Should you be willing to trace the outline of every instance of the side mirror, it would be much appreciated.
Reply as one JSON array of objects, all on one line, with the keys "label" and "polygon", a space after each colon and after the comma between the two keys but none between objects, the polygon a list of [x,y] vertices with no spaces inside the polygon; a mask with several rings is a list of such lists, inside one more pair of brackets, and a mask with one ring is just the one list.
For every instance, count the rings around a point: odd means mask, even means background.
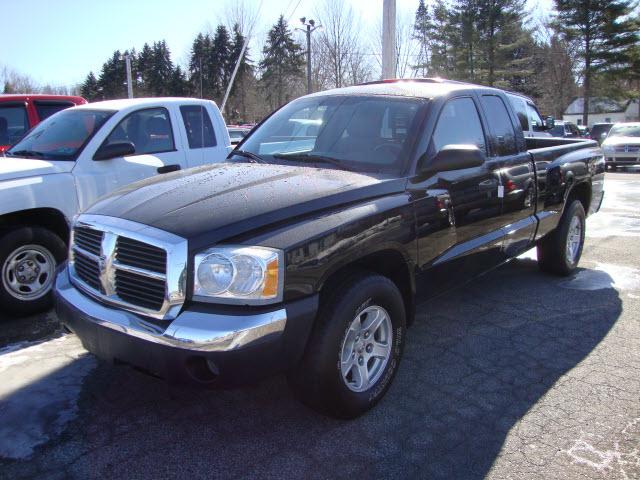
[{"label": "side mirror", "polygon": [[457,170],[480,166],[486,161],[486,154],[475,145],[450,144],[445,146],[433,157],[429,163],[420,169],[424,172],[439,172]]},{"label": "side mirror", "polygon": [[106,160],[118,157],[134,154],[135,152],[135,147],[133,143],[124,141],[122,142],[117,142],[104,145],[104,144],[97,150],[92,159],[96,161]]},{"label": "side mirror", "polygon": [[549,130],[554,128],[555,126],[555,121],[554,117],[550,116],[547,116],[545,122],[546,128]]}]

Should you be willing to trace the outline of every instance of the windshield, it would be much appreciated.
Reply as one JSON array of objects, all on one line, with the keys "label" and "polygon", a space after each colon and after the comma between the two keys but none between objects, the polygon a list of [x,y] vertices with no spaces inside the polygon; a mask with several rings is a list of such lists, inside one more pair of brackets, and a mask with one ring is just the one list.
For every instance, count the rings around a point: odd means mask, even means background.
[{"label": "windshield", "polygon": [[12,147],[7,153],[8,155],[51,160],[75,160],[78,154],[85,144],[114,112],[113,111],[77,109],[79,110],[65,110],[53,115],[39,124],[21,140]]},{"label": "windshield", "polygon": [[324,167],[371,172],[400,173],[408,158],[406,151],[415,121],[417,110],[424,104],[424,100],[412,98],[398,98],[378,96],[318,96],[294,101],[281,109],[263,123],[245,142],[240,153],[230,155],[234,158],[241,158],[242,152],[248,152],[269,163],[291,163],[300,162],[320,164]]},{"label": "windshield", "polygon": [[634,124],[626,125],[622,124],[613,126],[609,132],[608,137],[640,137],[640,124]]}]

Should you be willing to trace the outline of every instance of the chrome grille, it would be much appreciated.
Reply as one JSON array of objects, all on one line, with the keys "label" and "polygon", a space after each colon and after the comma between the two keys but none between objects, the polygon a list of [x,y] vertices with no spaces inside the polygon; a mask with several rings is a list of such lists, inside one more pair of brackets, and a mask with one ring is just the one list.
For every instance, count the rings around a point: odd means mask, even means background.
[{"label": "chrome grille", "polygon": [[72,245],[69,266],[72,281],[80,289],[105,302],[158,319],[174,319],[185,300],[184,290],[187,250],[187,241],[170,233],[141,224],[111,217],[90,215],[80,215],[72,232]]},{"label": "chrome grille", "polygon": [[115,289],[119,298],[132,304],[137,305],[154,310],[159,310],[162,306],[165,296],[165,281],[146,277],[142,275],[122,270],[116,270],[115,277]]},{"label": "chrome grille", "polygon": [[75,270],[79,278],[93,288],[103,293],[105,292],[100,283],[100,270],[99,261],[88,257],[76,250],[74,253],[74,262]]},{"label": "chrome grille", "polygon": [[84,250],[96,255],[100,255],[101,248],[104,232],[82,227],[76,227],[74,230],[74,238],[75,244],[82,248]]},{"label": "chrome grille", "polygon": [[640,146],[636,145],[619,145],[615,147],[615,152],[618,153],[635,153],[640,152]]},{"label": "chrome grille", "polygon": [[116,245],[116,258],[119,263],[164,274],[166,271],[166,251],[160,248],[153,246],[125,237],[118,237]]}]

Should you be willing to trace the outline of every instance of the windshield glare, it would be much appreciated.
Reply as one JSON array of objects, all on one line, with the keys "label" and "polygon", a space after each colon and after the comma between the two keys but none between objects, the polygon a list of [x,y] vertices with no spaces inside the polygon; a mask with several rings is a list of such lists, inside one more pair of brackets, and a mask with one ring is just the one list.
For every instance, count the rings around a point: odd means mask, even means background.
[{"label": "windshield glare", "polygon": [[[297,100],[284,107],[263,123],[243,144],[242,149],[258,155],[269,163],[286,163],[304,161],[322,163],[323,167],[338,168],[342,165],[346,169],[371,172],[400,172],[408,156],[405,151],[418,108],[425,103],[422,99],[362,96],[319,96]],[[326,162],[332,160],[333,164]]]},{"label": "windshield glare", "polygon": [[113,113],[112,111],[80,109],[76,110],[64,110],[53,115],[39,124],[21,140],[12,147],[7,154],[31,158],[54,160],[74,160],[84,145]]},{"label": "windshield glare", "polygon": [[629,137],[640,137],[640,125],[636,124],[637,125],[617,125],[612,128],[609,133],[608,137],[620,137],[624,136]]}]

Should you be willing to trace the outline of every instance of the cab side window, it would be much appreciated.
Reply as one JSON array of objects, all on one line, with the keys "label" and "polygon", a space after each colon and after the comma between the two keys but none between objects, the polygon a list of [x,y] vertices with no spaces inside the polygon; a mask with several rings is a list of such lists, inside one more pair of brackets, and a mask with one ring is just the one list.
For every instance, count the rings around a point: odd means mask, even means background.
[{"label": "cab side window", "polygon": [[534,105],[527,103],[527,108],[529,116],[530,121],[533,127],[533,130],[543,130],[544,123],[539,113]]},{"label": "cab side window", "polygon": [[525,101],[521,98],[514,96],[509,95],[508,97],[513,108],[516,113],[522,129],[525,133],[529,131],[529,122],[530,118],[527,109],[527,105]]},{"label": "cab side window", "polygon": [[130,142],[134,144],[135,148],[135,155],[159,153],[171,151],[175,150],[173,133],[168,111],[164,108],[150,108],[131,113],[120,122],[109,135],[103,144],[110,144],[120,142]]},{"label": "cab side window", "polygon": [[492,138],[493,154],[499,156],[511,155],[518,153],[514,128],[507,109],[502,99],[496,95],[484,95],[481,97],[483,106],[489,120],[492,133]]},{"label": "cab side window", "polygon": [[453,144],[469,144],[478,146],[479,149],[486,152],[486,146],[485,137],[479,115],[477,109],[473,100],[468,97],[451,99],[447,102],[440,113],[434,132],[432,139],[432,145],[435,153],[445,146]]},{"label": "cab side window", "polygon": [[197,149],[211,147],[215,147],[217,143],[214,130],[208,113],[204,107],[199,105],[181,105],[180,109],[187,134],[189,147],[191,149]]}]

